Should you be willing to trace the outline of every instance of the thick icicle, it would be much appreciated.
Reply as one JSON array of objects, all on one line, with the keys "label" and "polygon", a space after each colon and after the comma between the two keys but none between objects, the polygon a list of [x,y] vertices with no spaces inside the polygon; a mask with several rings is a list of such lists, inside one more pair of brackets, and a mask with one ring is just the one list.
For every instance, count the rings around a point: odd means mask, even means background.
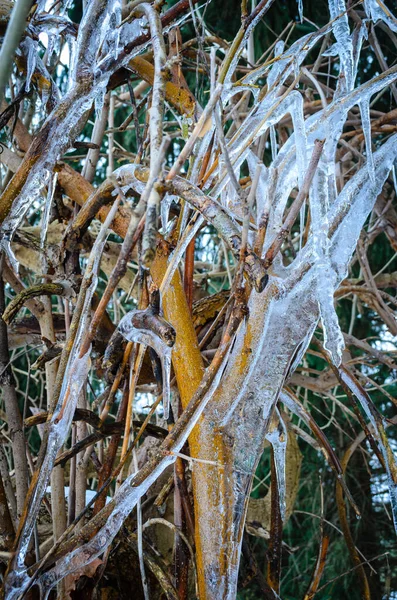
[{"label": "thick icicle", "polygon": [[339,366],[342,360],[343,351],[345,346],[343,335],[340,328],[338,319],[334,305],[334,290],[336,287],[336,275],[331,266],[328,260],[324,262],[318,262],[316,269],[318,275],[317,280],[318,284],[317,289],[319,308],[324,334],[324,348],[326,349],[335,365]]},{"label": "thick icicle", "polygon": [[26,36],[20,45],[22,49],[27,62],[26,71],[26,81],[25,88],[26,92],[30,92],[32,77],[36,67],[36,61],[38,54],[37,42],[35,42],[30,36]]},{"label": "thick icicle", "polygon": [[143,344],[154,349],[160,359],[162,366],[164,419],[168,419],[169,414],[170,396],[171,356],[175,338],[175,333],[173,329],[165,320],[149,311],[133,310],[122,318],[118,326],[118,330],[128,341]]},{"label": "thick icicle", "polygon": [[286,505],[285,496],[286,492],[285,483],[285,472],[286,450],[288,439],[288,433],[284,422],[277,408],[275,408],[275,417],[270,424],[266,437],[272,446],[277,482],[281,518],[283,522],[285,518]]}]

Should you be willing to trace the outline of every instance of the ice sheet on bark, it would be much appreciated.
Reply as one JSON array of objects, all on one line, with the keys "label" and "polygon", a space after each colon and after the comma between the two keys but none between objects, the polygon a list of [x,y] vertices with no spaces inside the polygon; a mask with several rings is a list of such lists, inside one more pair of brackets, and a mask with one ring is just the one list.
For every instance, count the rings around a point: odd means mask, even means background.
[{"label": "ice sheet on bark", "polygon": [[162,369],[163,397],[164,418],[168,419],[169,415],[170,397],[171,356],[172,352],[172,348],[155,333],[151,330],[134,327],[131,321],[133,314],[137,311],[131,311],[122,318],[118,326],[119,331],[128,341],[138,343],[153,348],[161,361]]}]

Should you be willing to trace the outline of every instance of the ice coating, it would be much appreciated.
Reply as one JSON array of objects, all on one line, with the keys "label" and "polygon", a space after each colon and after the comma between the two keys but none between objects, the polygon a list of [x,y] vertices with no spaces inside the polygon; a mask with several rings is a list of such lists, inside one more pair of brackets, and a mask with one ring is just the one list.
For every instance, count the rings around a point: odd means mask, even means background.
[{"label": "ice coating", "polygon": [[380,20],[384,22],[392,31],[397,32],[397,20],[395,16],[384,4],[375,0],[364,0],[365,11],[375,24]]},{"label": "ice coating", "polygon": [[[268,290],[262,296],[254,293],[250,302],[249,328],[252,340],[253,366],[245,371],[239,359],[248,327],[245,323],[241,328],[224,381],[220,378],[208,397],[208,417],[223,424],[231,449],[228,478],[217,472],[216,457],[208,456],[204,433],[202,457],[216,464],[211,466],[194,465],[199,480],[201,470],[212,469],[219,480],[219,510],[232,514],[227,548],[217,548],[233,557],[230,573],[218,577],[212,545],[203,538],[205,559],[214,574],[212,596],[225,592],[223,597],[234,598],[240,548],[239,532],[244,521],[244,502],[255,467],[261,441],[266,436],[273,439],[278,480],[282,490],[283,451],[281,430],[267,425],[286,375],[297,367],[320,317],[324,331],[324,345],[336,365],[340,363],[343,341],[333,303],[333,294],[345,273],[360,232],[396,157],[396,138],[390,138],[372,156],[369,123],[369,104],[371,96],[396,78],[396,68],[353,91],[359,52],[354,53],[344,2],[336,0],[330,3],[330,10],[336,20],[332,27],[337,41],[331,52],[339,54],[346,85],[339,84],[338,93],[329,106],[304,121],[301,93],[293,91],[281,98],[287,77],[297,74],[308,49],[297,41],[272,67],[267,80],[275,87],[262,102],[257,102],[254,91],[253,107],[240,132],[228,145],[233,152],[233,172],[239,173],[242,162],[247,159],[251,178],[255,172],[257,160],[251,149],[253,142],[270,129],[274,160],[269,168],[262,166],[256,195],[257,223],[264,212],[269,211],[269,225],[264,249],[269,246],[283,221],[286,205],[292,191],[301,185],[315,138],[327,139],[310,195],[312,226],[307,244],[288,268],[276,259],[271,284],[274,295]],[[128,496],[119,496],[111,516],[96,538],[64,559],[39,581],[46,596],[53,585],[68,573],[81,566],[81,558],[89,562],[111,543],[115,533],[147,487],[161,471],[160,467]],[[367,162],[338,195],[335,172],[335,154],[348,112],[355,103],[360,107],[367,150]],[[99,51],[96,56],[102,69],[105,59],[118,57],[125,28],[120,28],[120,35],[100,41],[105,57]],[[275,125],[290,110],[294,132],[276,153]],[[221,162],[213,178],[220,177],[214,192],[226,196],[226,203],[231,200],[229,175]],[[198,229],[191,229],[172,258],[168,281],[177,267],[187,243]],[[131,340],[153,347],[148,330],[136,329]],[[218,524],[206,515],[211,524],[200,523],[208,532],[208,540],[220,539]],[[143,192],[146,186],[134,174],[133,181],[121,189]],[[111,2],[112,12],[105,20],[110,28],[117,22],[118,2]],[[248,85],[225,90],[222,101],[226,104],[236,91],[246,91]],[[203,156],[212,135],[212,131],[199,141],[198,155]],[[105,87],[97,88],[91,98],[100,106]],[[169,378],[169,371],[162,360],[164,387]],[[393,506],[397,506],[395,483],[390,488]],[[306,263],[309,271],[298,278],[295,273]],[[253,415],[258,431],[249,430],[247,424]],[[239,448],[238,439],[249,439],[245,448]],[[366,27],[361,27],[359,32],[360,46]],[[315,43],[313,34],[307,37],[308,46]],[[169,395],[164,388],[164,413]],[[26,576],[22,566],[18,574],[22,581]],[[194,167],[196,176],[201,163],[198,159]],[[232,370],[237,364],[241,367],[235,375]],[[164,228],[169,217],[162,214]],[[196,222],[196,228],[203,222],[201,217]],[[298,9],[302,18],[302,2]]]},{"label": "ice coating", "polygon": [[[39,156],[34,158],[27,177],[18,195],[14,200],[10,211],[2,225],[2,237],[0,246],[7,255],[15,270],[18,270],[18,264],[11,250],[11,240],[22,219],[35,201],[39,199],[42,189],[48,183],[43,176],[43,172],[52,172],[55,164],[74,140],[82,127],[82,117],[90,110],[93,102],[99,109],[109,78],[114,70],[122,65],[114,62],[113,52],[108,71],[105,69],[108,53],[103,56],[99,52],[102,46],[102,40],[99,34],[106,19],[110,19],[109,15],[116,14],[112,22],[113,28],[119,17],[119,0],[108,2],[92,2],[88,3],[79,27],[76,45],[69,81],[69,90],[47,118],[41,129],[41,137],[38,136],[25,156],[25,161],[31,160],[30,156],[36,144],[41,146]],[[26,38],[27,52],[31,59],[28,66],[28,85],[34,68],[33,61],[37,55],[33,56],[33,40]],[[141,32],[141,20],[132,29],[138,37]],[[123,57],[125,63],[134,55],[139,52],[139,47],[133,52]]]},{"label": "ice coating", "polygon": [[32,505],[27,513],[24,528],[21,534],[18,545],[18,551],[16,555],[14,568],[8,576],[5,582],[6,599],[11,600],[20,597],[30,580],[26,575],[25,559],[29,548],[29,544],[40,505],[40,501],[45,493],[53,466],[58,452],[67,438],[81,389],[85,382],[91,364],[90,353],[91,347],[83,357],[75,359],[70,369],[70,377],[64,380],[60,396],[60,400],[48,426],[48,434],[47,451],[40,469],[40,477],[38,478]]},{"label": "ice coating", "polygon": [[376,416],[377,409],[373,405],[371,400],[363,388],[357,384],[355,380],[346,369],[342,368],[338,371],[342,380],[354,394],[359,401],[366,415],[372,426],[373,433],[383,457],[385,464],[387,476],[387,482],[389,490],[394,527],[397,533],[397,469],[396,458],[388,442],[385,432],[386,420],[380,415]]},{"label": "ice coating", "polygon": [[80,392],[86,382],[91,363],[91,344],[84,355],[81,351],[82,347],[83,335],[87,330],[91,314],[90,309],[93,295],[97,286],[99,265],[108,233],[108,229],[116,213],[120,201],[116,200],[107,216],[95,241],[87,263],[84,278],[90,282],[84,299],[83,310],[65,371],[59,397],[47,427],[48,436],[46,452],[29,501],[27,516],[19,536],[15,558],[15,568],[11,571],[5,583],[5,588],[10,590],[8,598],[18,598],[20,593],[29,585],[30,580],[27,576],[24,564],[38,511],[49,480],[56,456],[68,435]]},{"label": "ice coating", "polygon": [[277,142],[276,133],[274,125],[273,125],[271,126],[270,127],[270,132],[271,148],[272,158],[273,162],[276,159],[277,155]]},{"label": "ice coating", "polygon": [[[267,78],[267,83],[270,90],[276,82],[278,78],[282,72],[285,66],[284,61],[280,60],[278,61],[276,60],[272,66]],[[284,45],[284,41],[281,40],[276,43],[274,51],[274,55],[275,59],[280,57],[283,53],[285,44]]]},{"label": "ice coating", "polygon": [[162,367],[163,399],[164,418],[168,419],[169,415],[170,397],[171,356],[172,352],[172,347],[162,340],[159,335],[148,329],[135,328],[131,321],[132,317],[138,311],[132,311],[121,319],[118,328],[121,334],[129,341],[139,343],[154,349],[160,359]]},{"label": "ice coating", "polygon": [[39,584],[43,592],[48,595],[52,587],[70,573],[83,567],[102,554],[110,545],[127,517],[135,507],[137,502],[164,471],[169,465],[173,464],[191,432],[196,425],[204,410],[219,385],[229,356],[227,351],[225,358],[208,390],[203,397],[185,428],[175,441],[172,447],[172,453],[166,452],[156,455],[161,457],[151,470],[149,464],[146,470],[148,474],[145,478],[141,477],[141,471],[130,475],[123,483],[108,506],[111,510],[105,524],[90,541],[77,548],[73,552],[57,561],[57,565],[40,577]]}]

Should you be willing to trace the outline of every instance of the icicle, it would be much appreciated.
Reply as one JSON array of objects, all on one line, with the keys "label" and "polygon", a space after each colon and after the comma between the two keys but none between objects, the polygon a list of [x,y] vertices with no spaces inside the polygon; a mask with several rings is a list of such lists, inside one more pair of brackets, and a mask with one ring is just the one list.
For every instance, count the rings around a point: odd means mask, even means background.
[{"label": "icicle", "polygon": [[367,160],[369,168],[369,173],[370,177],[373,182],[375,181],[375,171],[372,150],[371,128],[370,111],[370,107],[369,98],[360,101],[359,106],[361,115],[362,127],[364,135],[366,147]]},{"label": "icicle", "polygon": [[392,173],[393,181],[396,194],[397,192],[397,184],[396,167],[396,163],[394,163],[392,169]]},{"label": "icicle", "polygon": [[[265,209],[269,210],[268,201],[268,181],[269,179],[268,170],[265,165],[261,163],[261,170],[257,185],[256,196],[256,225],[259,226],[260,220]],[[251,149],[247,156],[247,162],[251,179],[253,181],[258,162],[258,158]]]},{"label": "icicle", "polygon": [[51,60],[54,53],[58,56],[60,52],[60,45],[61,41],[60,38],[59,33],[54,33],[56,34],[50,35],[48,37],[47,53],[46,66],[48,66],[51,64]]},{"label": "icicle", "polygon": [[167,229],[170,208],[173,202],[177,203],[179,199],[177,196],[168,193],[164,195],[161,201],[160,211],[161,215],[161,221],[164,233]]},{"label": "icicle", "polygon": [[[76,59],[77,46],[76,39],[73,37],[69,37],[67,40],[68,47],[69,51],[69,63],[68,65],[70,73],[74,67],[74,66]],[[73,80],[70,76],[68,79],[67,85],[67,89],[69,92],[73,85]]]},{"label": "icicle", "polygon": [[36,66],[36,61],[38,53],[37,47],[37,43],[30,37],[26,36],[24,40],[21,42],[20,46],[23,50],[27,62],[26,73],[26,92],[30,91],[32,79]]},{"label": "icicle", "polygon": [[300,229],[299,246],[299,250],[301,250],[302,249],[304,233],[305,233],[305,225],[306,205],[306,201],[304,201],[300,209]]},{"label": "icicle", "polygon": [[276,159],[277,155],[277,143],[275,127],[272,125],[270,128],[271,151],[273,161]]},{"label": "icicle", "polygon": [[113,7],[114,23],[114,57],[117,58],[119,52],[120,44],[120,26],[122,19],[122,9],[120,0],[116,0]]},{"label": "icicle", "polygon": [[[332,29],[337,42],[335,48],[340,56],[341,68],[345,76],[346,89],[348,92],[352,90],[354,85],[354,70],[353,47],[348,21],[348,17],[346,13],[346,8],[344,0],[329,0],[329,8],[332,21],[333,19]],[[341,78],[339,78],[339,82],[341,82]]]},{"label": "icicle", "polygon": [[303,181],[307,167],[306,153],[307,151],[307,139],[304,119],[303,100],[302,96],[298,93],[290,93],[294,96],[294,100],[291,106],[290,111],[292,118],[294,129],[294,136],[296,148],[296,152],[298,167],[298,179],[299,187],[303,186]]},{"label": "icicle", "polygon": [[362,45],[364,39],[368,39],[368,33],[365,21],[361,21],[358,30],[355,31],[352,36],[352,41],[355,41],[353,49],[354,70],[353,73],[353,84],[355,83],[357,75],[359,61]]},{"label": "icicle", "polygon": [[67,14],[68,12],[71,8],[73,4],[73,0],[64,0],[63,5],[61,10],[61,14]]},{"label": "icicle", "polygon": [[285,518],[286,505],[285,496],[286,492],[285,485],[285,472],[286,450],[288,438],[287,430],[284,422],[277,408],[275,408],[275,416],[278,418],[270,424],[269,429],[265,437],[272,445],[277,482],[280,508],[281,518],[283,522]]},{"label": "icicle", "polygon": [[[273,64],[267,79],[268,89],[270,90],[283,70],[285,65],[283,60],[276,61]],[[285,46],[284,41],[281,40],[276,43],[274,50],[274,55],[275,59],[283,55],[284,47]]]},{"label": "icicle", "polygon": [[[171,354],[175,338],[169,335],[165,336],[165,329],[156,333],[151,329],[143,328],[134,326],[133,319],[139,315],[143,315],[144,311],[133,310],[122,318],[118,326],[119,331],[128,341],[143,344],[154,349],[159,357],[162,365],[163,393],[163,398],[164,418],[167,419],[169,415],[170,395]],[[142,324],[146,324],[145,320],[142,317]],[[167,326],[172,329],[170,325],[164,321]],[[162,337],[158,334],[163,333]]]},{"label": "icicle", "polygon": [[95,102],[94,100],[95,107],[95,111],[96,119],[99,119],[101,115],[103,106],[104,104],[106,92],[106,87],[102,86],[101,86],[95,95]]},{"label": "icicle", "polygon": [[298,2],[298,9],[300,22],[303,23],[303,0],[297,0]]},{"label": "icicle", "polygon": [[336,288],[335,273],[328,262],[317,264],[317,289],[319,309],[324,333],[324,347],[329,354],[335,366],[339,366],[342,360],[343,351],[345,346],[344,342],[344,338],[340,328],[338,319],[334,305],[334,289]]},{"label": "icicle", "polygon": [[46,203],[44,207],[40,235],[40,249],[43,250],[47,234],[52,203],[54,194],[56,187],[58,175],[58,172],[56,172],[53,177],[50,177],[48,188],[47,197]]}]

